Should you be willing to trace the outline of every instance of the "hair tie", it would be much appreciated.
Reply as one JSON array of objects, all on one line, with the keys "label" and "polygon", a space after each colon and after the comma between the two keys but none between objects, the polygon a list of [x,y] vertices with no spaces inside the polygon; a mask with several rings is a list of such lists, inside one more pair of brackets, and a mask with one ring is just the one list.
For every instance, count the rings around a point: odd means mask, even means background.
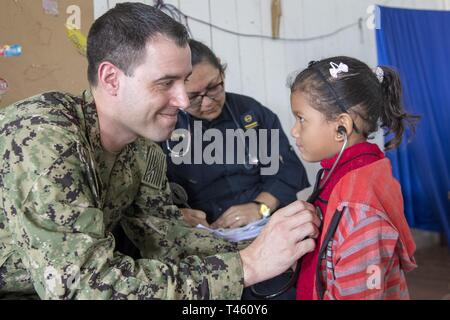
[{"label": "hair tie", "polygon": [[375,72],[377,78],[380,84],[383,82],[384,78],[384,73],[383,69],[379,66],[377,66]]}]

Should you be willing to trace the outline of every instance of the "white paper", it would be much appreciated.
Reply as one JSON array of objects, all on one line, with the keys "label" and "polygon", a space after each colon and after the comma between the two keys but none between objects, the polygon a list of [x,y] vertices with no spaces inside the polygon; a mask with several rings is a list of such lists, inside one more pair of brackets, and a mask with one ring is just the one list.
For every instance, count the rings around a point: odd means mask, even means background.
[{"label": "white paper", "polygon": [[263,218],[247,225],[239,228],[227,229],[222,228],[218,229],[214,229],[206,227],[200,224],[196,228],[206,230],[213,234],[217,236],[225,239],[231,242],[236,242],[256,238],[259,234],[266,223],[268,222],[269,218]]}]

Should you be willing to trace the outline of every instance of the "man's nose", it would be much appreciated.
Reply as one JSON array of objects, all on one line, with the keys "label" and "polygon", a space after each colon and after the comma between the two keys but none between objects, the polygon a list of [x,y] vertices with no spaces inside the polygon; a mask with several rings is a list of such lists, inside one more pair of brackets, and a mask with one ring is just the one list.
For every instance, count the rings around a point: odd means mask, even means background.
[{"label": "man's nose", "polygon": [[190,103],[186,90],[185,86],[181,84],[174,94],[174,96],[172,102],[174,105],[183,110],[189,107]]}]

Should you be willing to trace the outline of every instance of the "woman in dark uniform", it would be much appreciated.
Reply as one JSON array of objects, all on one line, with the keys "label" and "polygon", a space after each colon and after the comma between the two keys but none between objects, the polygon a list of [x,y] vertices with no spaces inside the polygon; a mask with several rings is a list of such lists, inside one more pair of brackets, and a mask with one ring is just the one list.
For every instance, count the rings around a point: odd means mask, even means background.
[{"label": "woman in dark uniform", "polygon": [[[175,164],[164,144],[163,149],[167,152],[168,174],[169,181],[179,184],[186,190],[188,197],[186,208],[180,208],[186,222],[194,226],[201,224],[214,228],[236,228],[269,216],[278,208],[283,207],[296,200],[296,193],[309,186],[305,169],[290,145],[277,116],[253,98],[225,91],[225,68],[213,52],[206,45],[191,39],[189,43],[191,50],[193,71],[185,85],[191,104],[186,110],[190,116],[191,135],[194,135],[193,128],[201,128],[202,134],[209,129],[219,130],[224,138],[225,145],[226,129],[256,130],[267,129],[268,141],[258,142],[258,151],[263,142],[269,156],[272,152],[280,154],[273,160],[277,161],[277,170],[271,174],[263,174],[268,165],[257,154],[250,154],[253,148],[246,146],[245,151],[247,160],[245,164],[233,163],[225,163],[228,150],[224,147],[223,164],[188,163]],[[285,275],[267,281],[264,285],[269,292],[274,291],[287,282]],[[198,150],[204,151],[209,142],[200,141],[201,147],[195,145],[199,139],[191,139],[191,152]],[[295,288],[280,297],[282,299],[295,299]],[[244,290],[243,299],[254,299],[249,290]],[[271,134],[271,129],[278,129],[278,136]],[[236,140],[242,140],[243,135],[237,135]],[[271,146],[277,146],[277,150],[271,150]],[[236,160],[236,147],[233,151]]]}]

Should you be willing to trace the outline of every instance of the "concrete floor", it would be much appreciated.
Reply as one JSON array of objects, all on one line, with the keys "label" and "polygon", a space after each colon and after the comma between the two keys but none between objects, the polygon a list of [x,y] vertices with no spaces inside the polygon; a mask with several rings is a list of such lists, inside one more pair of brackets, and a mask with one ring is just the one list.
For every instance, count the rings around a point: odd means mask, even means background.
[{"label": "concrete floor", "polygon": [[423,248],[417,250],[415,256],[418,268],[410,272],[406,276],[411,299],[416,300],[450,300],[450,249],[446,246],[440,245],[436,245],[431,247]]}]

